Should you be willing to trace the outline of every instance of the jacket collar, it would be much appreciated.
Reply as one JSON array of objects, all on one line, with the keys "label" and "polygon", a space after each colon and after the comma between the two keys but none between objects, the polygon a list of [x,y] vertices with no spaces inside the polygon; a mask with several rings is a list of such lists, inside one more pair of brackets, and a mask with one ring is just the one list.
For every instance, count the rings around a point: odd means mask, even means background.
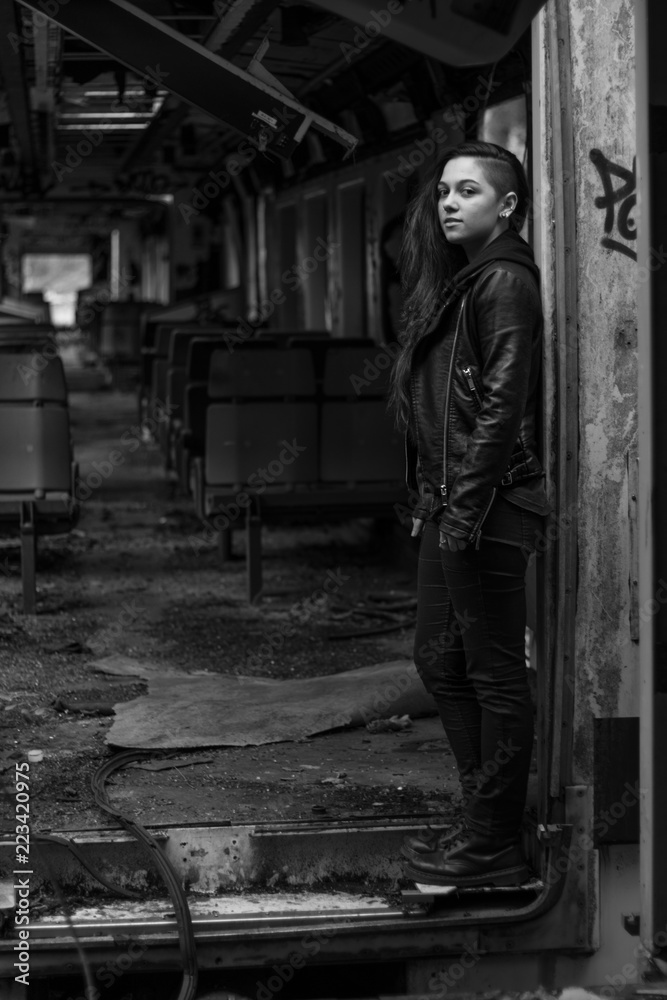
[{"label": "jacket collar", "polygon": [[502,233],[485,248],[474,261],[468,264],[457,273],[443,291],[443,303],[446,305],[459,298],[462,293],[470,287],[484,270],[490,265],[499,261],[517,263],[529,269],[539,282],[539,269],[535,263],[533,252],[528,243],[517,233],[513,230],[507,230]]}]

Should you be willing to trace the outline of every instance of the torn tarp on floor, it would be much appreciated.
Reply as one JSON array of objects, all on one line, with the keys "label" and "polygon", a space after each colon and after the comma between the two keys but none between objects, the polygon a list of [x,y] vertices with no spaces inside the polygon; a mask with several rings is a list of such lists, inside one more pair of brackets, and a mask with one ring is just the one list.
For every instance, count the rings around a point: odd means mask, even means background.
[{"label": "torn tarp on floor", "polygon": [[282,681],[213,674],[185,674],[160,670],[153,665],[130,664],[125,658],[109,657],[107,663],[99,661],[92,666],[112,673],[133,671],[148,681],[148,693],[133,701],[115,705],[116,719],[107,736],[107,743],[126,748],[169,749],[215,746],[244,746],[296,740],[344,726],[361,726],[374,719],[407,714],[413,718],[435,714],[435,704],[424,688],[411,661],[394,661],[322,677]]}]

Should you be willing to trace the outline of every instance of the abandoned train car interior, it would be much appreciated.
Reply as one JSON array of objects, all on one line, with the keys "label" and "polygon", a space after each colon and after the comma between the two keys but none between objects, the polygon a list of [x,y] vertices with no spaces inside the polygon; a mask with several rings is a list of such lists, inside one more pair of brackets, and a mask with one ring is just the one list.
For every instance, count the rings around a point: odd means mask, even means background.
[{"label": "abandoned train car interior", "polygon": [[[666,10],[660,0],[128,0],[0,0],[0,770],[3,808],[0,847],[0,998],[315,1000],[471,996],[555,996],[572,985],[601,997],[667,996],[666,585],[664,359],[667,117]],[[390,373],[401,348],[403,305],[400,252],[407,206],[443,151],[471,139],[511,149],[528,173],[531,209],[522,231],[539,267],[544,324],[539,435],[551,513],[529,562],[526,643],[536,734],[521,840],[531,877],[512,885],[434,886],[405,878],[400,844],[430,822],[440,834],[455,828],[462,806],[451,748],[413,662],[419,540],[409,536],[414,499],[405,483],[405,443],[386,404]]]}]

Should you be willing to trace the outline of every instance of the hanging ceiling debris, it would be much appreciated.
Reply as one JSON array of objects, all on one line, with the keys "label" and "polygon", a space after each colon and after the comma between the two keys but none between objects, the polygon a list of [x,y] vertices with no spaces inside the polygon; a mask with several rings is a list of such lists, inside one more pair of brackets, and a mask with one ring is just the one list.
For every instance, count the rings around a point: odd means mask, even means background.
[{"label": "hanging ceiling debris", "polygon": [[[505,100],[524,86],[529,34],[517,35],[541,5],[540,0],[499,0],[471,5],[464,0],[392,0],[380,9],[359,0],[308,3],[289,0],[125,0],[10,0],[0,5],[0,184],[6,220],[30,220],[36,234],[51,227],[51,206],[57,203],[63,223],[58,236],[78,245],[121,216],[128,201],[152,218],[174,194],[223,169],[249,191],[283,184],[341,163],[346,155],[364,156],[422,133],[424,120],[474,91],[480,73],[493,76],[493,87],[486,102]],[[244,154],[253,163],[236,178],[234,165]]]}]

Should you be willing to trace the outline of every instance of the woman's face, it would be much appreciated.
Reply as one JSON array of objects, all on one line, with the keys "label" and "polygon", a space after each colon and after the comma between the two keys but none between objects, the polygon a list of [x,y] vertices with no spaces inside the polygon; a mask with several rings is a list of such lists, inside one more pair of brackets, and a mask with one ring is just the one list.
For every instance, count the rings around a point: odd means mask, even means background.
[{"label": "woman's face", "polygon": [[462,156],[448,161],[443,170],[438,186],[438,214],[441,227],[448,242],[462,246],[471,261],[482,249],[508,228],[508,219],[517,204],[516,192],[512,192],[500,197],[486,177],[481,162],[474,157]]}]

